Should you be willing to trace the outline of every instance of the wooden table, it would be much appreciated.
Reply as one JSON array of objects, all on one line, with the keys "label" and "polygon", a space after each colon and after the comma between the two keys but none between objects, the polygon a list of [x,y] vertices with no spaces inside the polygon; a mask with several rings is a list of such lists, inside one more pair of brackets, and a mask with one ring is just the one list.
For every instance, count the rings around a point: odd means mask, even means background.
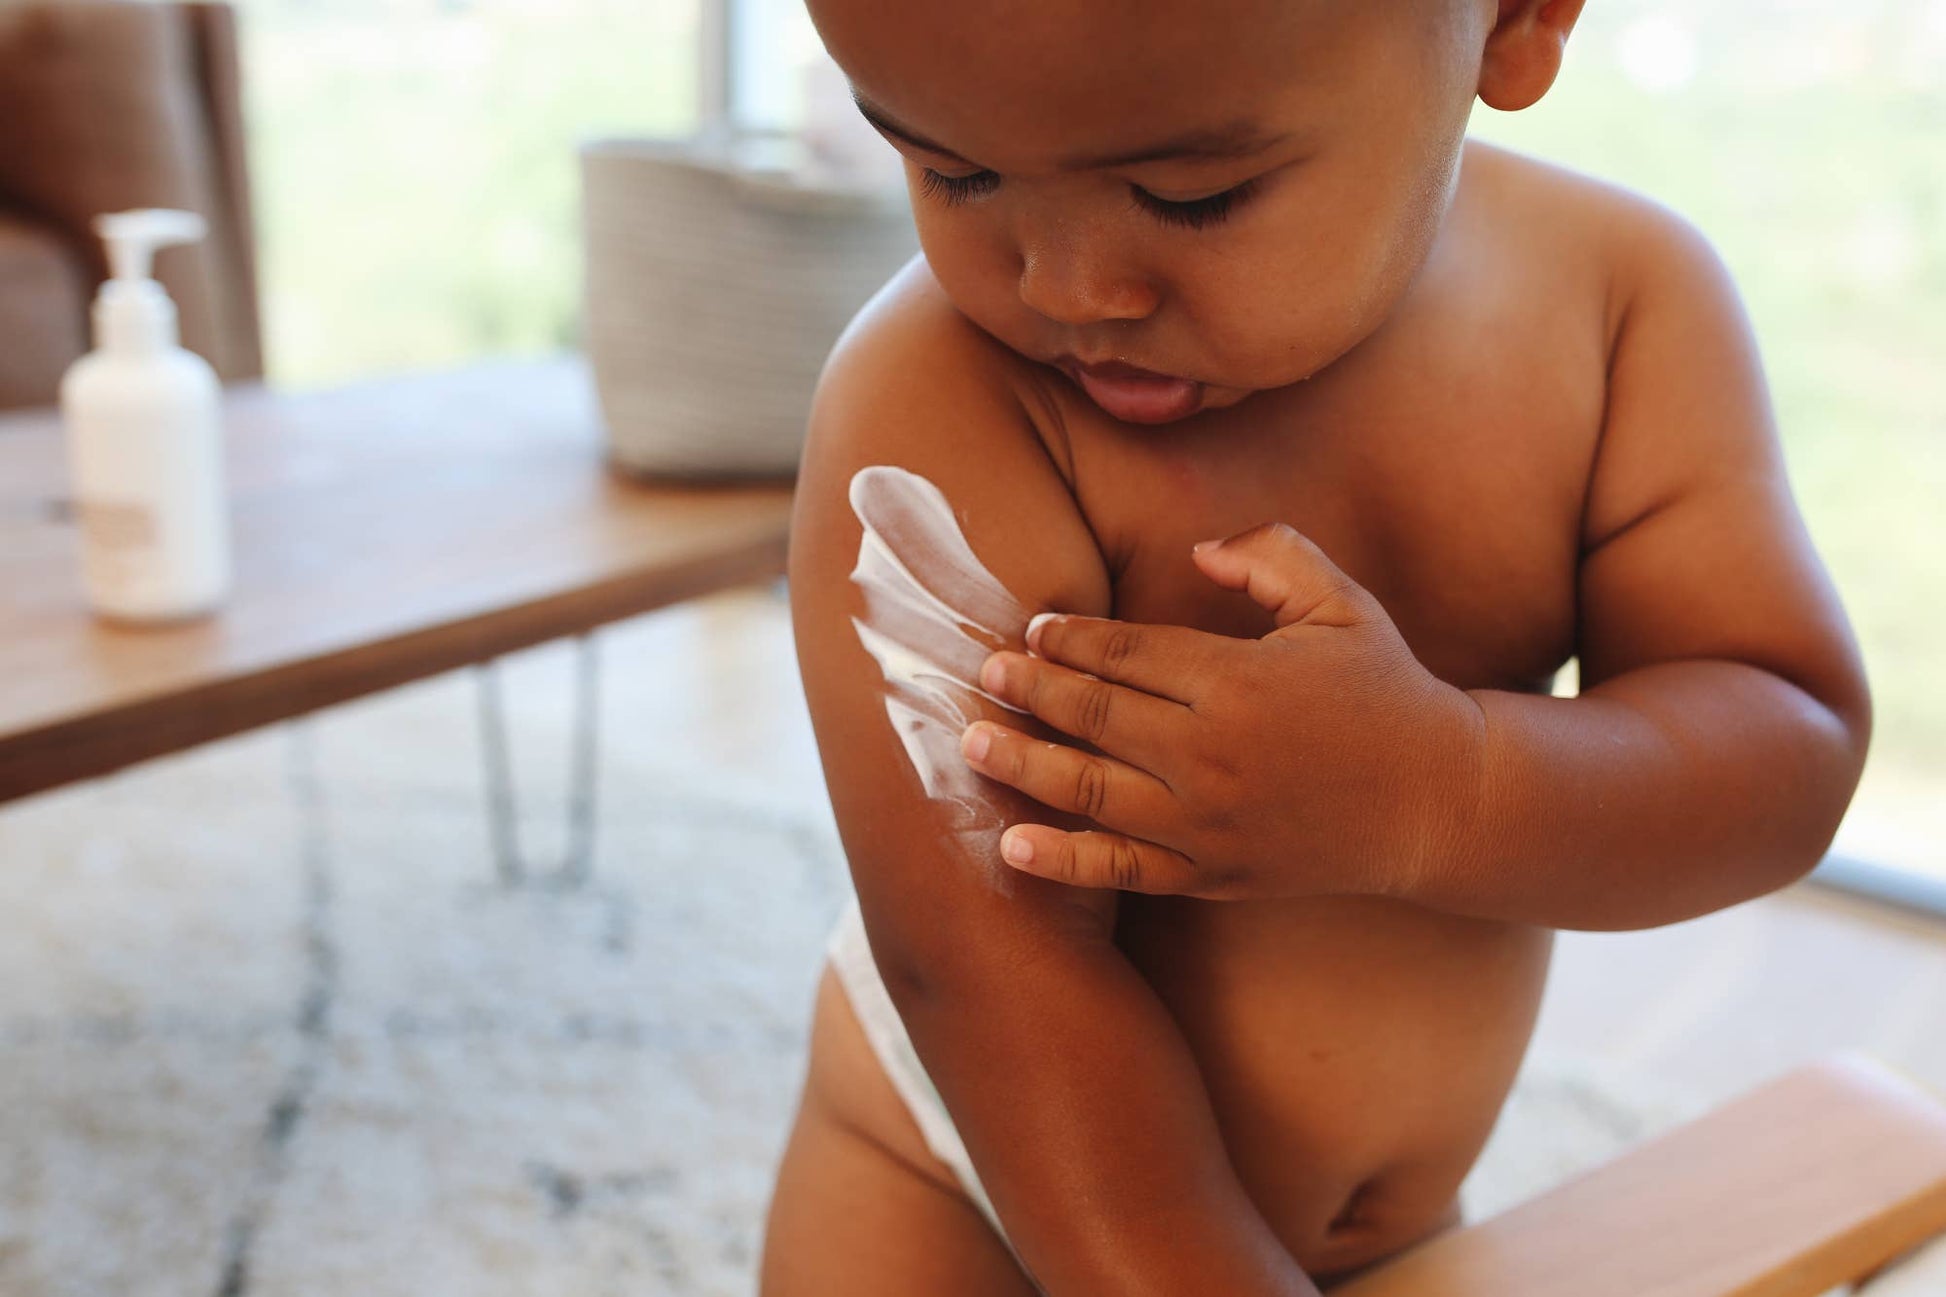
[{"label": "wooden table", "polygon": [[211,619],[169,628],[128,628],[97,620],[85,605],[58,418],[48,409],[0,414],[0,803],[741,583],[771,579],[783,571],[792,484],[647,485],[607,467],[592,380],[583,357],[572,355],[389,379],[325,392],[286,394],[253,383],[228,389],[224,414],[235,579],[228,605]]}]

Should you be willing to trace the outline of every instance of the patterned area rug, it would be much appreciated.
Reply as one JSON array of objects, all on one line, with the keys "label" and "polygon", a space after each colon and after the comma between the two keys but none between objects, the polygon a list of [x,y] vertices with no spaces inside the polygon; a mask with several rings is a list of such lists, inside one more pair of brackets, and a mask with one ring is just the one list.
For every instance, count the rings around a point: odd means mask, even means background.
[{"label": "patterned area rug", "polygon": [[[528,849],[543,862],[512,885],[496,878],[484,809],[475,675],[460,673],[0,810],[0,1292],[10,1297],[637,1294],[749,1294],[772,1175],[796,1101],[820,947],[849,891],[784,633],[753,635],[746,601],[775,600],[774,592],[704,602],[602,633],[600,832],[590,877],[570,885],[546,872],[561,839],[573,650],[555,644],[506,661],[503,670]],[[1489,1215],[1695,1112],[1693,1101],[1533,1054],[1464,1197],[1469,1220]],[[771,607],[756,622],[777,632],[787,625]]]}]

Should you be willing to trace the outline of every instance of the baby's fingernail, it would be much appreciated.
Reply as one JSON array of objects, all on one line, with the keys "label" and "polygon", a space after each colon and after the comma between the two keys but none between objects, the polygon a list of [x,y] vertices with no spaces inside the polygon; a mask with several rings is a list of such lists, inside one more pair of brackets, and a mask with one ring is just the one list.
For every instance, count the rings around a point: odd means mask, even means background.
[{"label": "baby's fingernail", "polygon": [[1010,833],[1003,836],[1001,845],[1003,856],[1008,860],[1015,863],[1025,863],[1032,860],[1034,852],[1033,843],[1021,834]]},{"label": "baby's fingernail", "polygon": [[962,747],[963,755],[970,761],[979,761],[985,758],[991,746],[991,734],[985,727],[976,726],[969,728],[963,738]]},{"label": "baby's fingernail", "polygon": [[990,692],[998,692],[1004,683],[1005,671],[1003,662],[996,656],[990,655],[983,664],[980,673],[981,684]]},{"label": "baby's fingernail", "polygon": [[1209,539],[1198,542],[1192,546],[1192,552],[1200,553],[1220,543],[1220,541],[1215,539]]}]

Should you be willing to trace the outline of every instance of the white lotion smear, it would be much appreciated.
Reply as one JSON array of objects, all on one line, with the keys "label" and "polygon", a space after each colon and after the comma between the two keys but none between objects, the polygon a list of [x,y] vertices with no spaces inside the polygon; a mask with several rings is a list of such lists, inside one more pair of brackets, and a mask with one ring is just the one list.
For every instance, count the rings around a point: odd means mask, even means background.
[{"label": "white lotion smear", "polygon": [[849,576],[863,590],[868,617],[850,619],[863,645],[878,663],[888,685],[886,711],[928,796],[955,807],[955,832],[972,855],[986,863],[1004,895],[1011,895],[1012,870],[998,859],[998,840],[1006,822],[987,800],[983,778],[967,765],[960,751],[961,732],[974,718],[967,696],[976,694],[1012,711],[1021,711],[978,686],[978,671],[990,652],[1022,641],[1029,614],[973,554],[943,493],[926,478],[894,465],[868,465],[853,474],[848,499],[863,529],[857,563]]}]

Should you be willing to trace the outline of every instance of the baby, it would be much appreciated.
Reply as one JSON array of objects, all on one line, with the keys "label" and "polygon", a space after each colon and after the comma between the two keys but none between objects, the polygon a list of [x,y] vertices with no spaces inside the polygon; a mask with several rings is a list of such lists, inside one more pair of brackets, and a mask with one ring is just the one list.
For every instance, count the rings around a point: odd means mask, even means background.
[{"label": "baby", "polygon": [[[1751,330],[1718,255],[1680,216],[1622,189],[1464,137],[1472,100],[1519,110],[1550,87],[1581,0],[955,0],[954,4],[811,0],[812,16],[866,117],[905,158],[922,250],[854,319],[821,374],[799,478],[788,569],[799,664],[857,899],[833,934],[815,1002],[808,1075],[767,1218],[761,1288],[767,1296],[1314,1294],[1459,1223],[1458,1190],[1496,1121],[1533,1029],[1556,929],[1637,929],[1689,918],[1785,886],[1826,849],[1862,769],[1871,713],[1855,642],[1790,496]],[[1550,695],[1567,661],[1578,660],[1579,696]]]}]

